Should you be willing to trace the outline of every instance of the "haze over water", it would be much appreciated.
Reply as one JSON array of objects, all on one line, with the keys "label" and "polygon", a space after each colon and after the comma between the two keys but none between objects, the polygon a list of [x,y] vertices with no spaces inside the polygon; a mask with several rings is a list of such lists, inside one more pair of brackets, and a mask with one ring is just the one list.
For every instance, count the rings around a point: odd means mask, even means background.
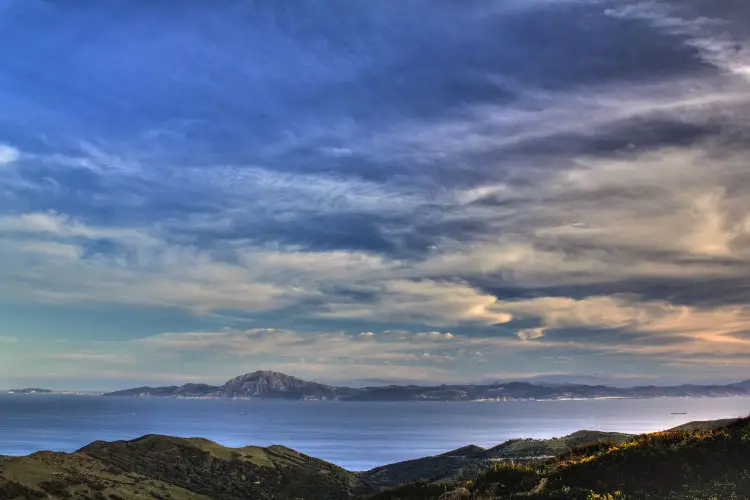
[{"label": "haze over water", "polygon": [[406,403],[280,402],[273,401],[148,399],[71,396],[39,396],[1,395],[0,400],[0,455],[21,455],[40,450],[73,451],[94,440],[130,439],[151,433],[204,437],[228,446],[281,444],[332,462],[351,470],[360,470],[398,461],[441,453],[470,443],[491,446],[508,439],[522,437],[544,438],[563,435],[582,429],[640,433],[665,429],[690,421],[750,415],[750,398],[665,399],[479,403],[424,402]]}]

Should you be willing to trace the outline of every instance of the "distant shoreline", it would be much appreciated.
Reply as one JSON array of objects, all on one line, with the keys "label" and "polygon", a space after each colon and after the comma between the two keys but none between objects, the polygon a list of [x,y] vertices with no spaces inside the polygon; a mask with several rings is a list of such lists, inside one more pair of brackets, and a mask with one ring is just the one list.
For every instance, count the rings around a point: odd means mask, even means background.
[{"label": "distant shoreline", "polygon": [[222,385],[214,385],[199,383],[155,387],[144,386],[110,392],[92,391],[55,391],[39,388],[11,389],[8,393],[25,395],[58,394],[116,397],[150,397],[188,399],[293,400],[299,401],[414,402],[427,401],[438,402],[488,402],[499,403],[509,401],[573,401],[622,399],[750,397],[750,380],[722,385],[639,386],[624,388],[599,385],[571,384],[537,384],[526,382],[501,382],[481,384],[427,385],[397,385],[358,387],[334,386],[300,379],[283,373],[271,371],[257,371],[232,378]]},{"label": "distant shoreline", "polygon": [[17,396],[52,396],[56,395],[71,396],[103,396],[107,393],[103,391],[56,391],[52,390],[44,392],[24,392],[9,390],[0,392],[2,394]]},{"label": "distant shoreline", "polygon": [[[305,403],[380,403],[384,404],[427,403],[443,403],[466,404],[470,403],[495,404],[524,402],[533,403],[562,402],[606,401],[615,400],[673,400],[696,399],[750,399],[750,394],[746,395],[697,395],[675,396],[625,396],[578,398],[513,398],[501,400],[480,399],[474,400],[465,399],[461,400],[423,399],[404,400],[334,399],[295,399],[276,397],[236,397],[200,396],[191,397],[177,396],[162,396],[130,395],[117,396],[118,399],[165,399],[189,401],[237,401],[261,403],[266,402]],[[106,392],[80,391],[54,391],[42,393],[26,393],[2,391],[0,395],[35,397],[54,396],[109,397]]]},{"label": "distant shoreline", "polygon": [[540,401],[559,400],[616,399],[679,397],[717,397],[750,396],[750,380],[723,385],[638,386],[626,388],[579,384],[537,384],[526,382],[502,382],[482,384],[426,385],[396,385],[360,387],[333,386],[300,379],[283,373],[271,371],[258,371],[234,377],[221,386],[197,383],[157,387],[145,386],[111,392],[104,395],[114,397],[150,397],[272,399],[362,401],[435,401],[498,402],[520,400]]}]

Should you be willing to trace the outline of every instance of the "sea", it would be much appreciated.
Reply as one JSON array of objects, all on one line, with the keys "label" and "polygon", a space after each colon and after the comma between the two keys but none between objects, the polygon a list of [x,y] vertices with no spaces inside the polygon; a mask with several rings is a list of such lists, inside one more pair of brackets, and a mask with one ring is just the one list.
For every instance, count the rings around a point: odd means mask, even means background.
[{"label": "sea", "polygon": [[364,470],[384,464],[441,453],[472,443],[487,447],[509,439],[522,437],[545,438],[564,435],[583,429],[624,432],[637,434],[667,429],[690,421],[737,417],[750,415],[750,398],[689,398],[479,402],[345,402],[140,398],[122,398],[68,395],[0,395],[0,455],[22,455],[41,450],[73,451],[92,441],[131,439],[147,434],[165,434],[187,437],[204,437],[232,447],[281,444],[352,470]]}]

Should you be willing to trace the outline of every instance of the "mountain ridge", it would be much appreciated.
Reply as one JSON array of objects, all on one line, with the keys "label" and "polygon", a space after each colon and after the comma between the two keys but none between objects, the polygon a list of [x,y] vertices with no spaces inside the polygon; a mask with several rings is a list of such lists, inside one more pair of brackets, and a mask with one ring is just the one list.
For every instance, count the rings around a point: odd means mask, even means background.
[{"label": "mountain ridge", "polygon": [[623,388],[600,385],[572,384],[536,384],[528,382],[508,382],[488,384],[462,384],[422,386],[412,385],[393,385],[356,388],[329,385],[308,381],[282,373],[268,370],[260,370],[231,378],[221,386],[193,383],[176,386],[151,387],[146,386],[109,392],[104,396],[132,396],[202,398],[283,399],[292,400],[386,401],[483,401],[627,398],[750,396],[750,380],[722,385],[685,384],[672,386],[662,386],[652,385]]},{"label": "mountain ridge", "polygon": [[58,499],[81,498],[103,500],[155,499],[160,500],[254,499],[263,500],[305,498],[311,500],[345,500],[369,491],[355,474],[335,465],[282,446],[229,448],[204,438],[183,438],[153,434],[126,441],[95,441],[72,453],[41,451],[22,457],[0,457],[0,499]]}]

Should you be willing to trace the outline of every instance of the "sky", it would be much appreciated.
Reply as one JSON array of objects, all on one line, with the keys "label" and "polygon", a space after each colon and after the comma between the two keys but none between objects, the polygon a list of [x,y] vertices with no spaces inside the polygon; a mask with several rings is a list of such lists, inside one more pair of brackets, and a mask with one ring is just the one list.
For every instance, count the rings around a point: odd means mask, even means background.
[{"label": "sky", "polygon": [[0,385],[103,390],[145,384],[218,383],[242,373],[268,368],[315,381],[347,384],[562,380],[631,385],[643,383],[724,382],[750,379],[750,4],[744,0],[368,0],[175,2],[164,0],[0,0],[0,45],[4,46],[0,75]]}]

